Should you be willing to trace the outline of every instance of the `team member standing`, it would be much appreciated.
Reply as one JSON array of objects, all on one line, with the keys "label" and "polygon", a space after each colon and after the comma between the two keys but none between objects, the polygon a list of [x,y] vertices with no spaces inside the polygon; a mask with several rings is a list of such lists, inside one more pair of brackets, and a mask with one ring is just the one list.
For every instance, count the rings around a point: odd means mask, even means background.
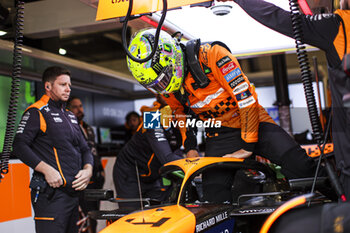
[{"label": "team member standing", "polygon": [[[95,138],[95,134],[91,126],[84,122],[83,119],[85,115],[83,105],[81,101],[78,97],[71,97],[67,103],[67,108],[75,115],[78,120],[81,131],[83,133],[84,137],[90,148],[93,156],[94,165],[93,168],[93,174],[87,187],[87,189],[101,189],[103,186],[105,178],[105,174],[102,165],[101,160],[97,153]],[[84,200],[84,195],[81,195],[79,199],[79,204],[81,208],[85,215],[87,215],[89,211],[95,210],[99,210],[100,205],[100,201],[88,201]],[[97,221],[93,219],[89,219],[92,233],[96,232]]]},{"label": "team member standing", "polygon": [[125,123],[126,130],[125,139],[125,143],[127,143],[136,132],[141,122],[141,121],[140,117],[138,113],[134,111],[132,111],[128,113],[125,118],[126,122]]},{"label": "team member standing", "polygon": [[[241,69],[237,60],[229,51],[223,43],[217,42],[200,44],[189,41],[186,47],[163,31],[160,35],[158,47],[154,57],[145,63],[135,62],[128,58],[128,66],[134,77],[145,87],[150,90],[164,95],[166,101],[179,119],[183,120],[191,111],[203,121],[213,119],[220,121],[222,128],[206,128],[207,135],[205,156],[226,156],[240,158],[248,158],[254,153],[265,157],[274,163],[282,166],[282,172],[288,178],[312,177],[316,168],[314,161],[307,156],[305,152],[283,129],[276,125],[258,101],[257,95]],[[215,175],[209,175],[203,178],[205,195],[207,200],[220,202],[231,201],[231,191],[232,179],[226,171],[217,171]],[[155,30],[150,29],[139,31],[130,43],[129,50],[135,57],[144,58],[151,53],[150,49],[153,45]],[[190,141],[192,137],[186,137],[184,145],[194,145]],[[187,128],[182,128],[182,134],[186,133]],[[199,78],[198,74],[203,74]]]},{"label": "team member standing", "polygon": [[[161,127],[156,129],[145,129],[142,124],[137,131],[119,153],[115,162],[113,172],[113,177],[118,198],[140,198],[139,190],[141,190],[143,198],[150,198],[165,201],[168,196],[167,187],[163,185],[162,180],[159,174],[159,168],[164,164],[171,161],[183,158],[181,147],[181,135],[179,131],[173,128],[165,128]],[[142,112],[153,112],[159,110],[162,115],[171,115],[171,111],[169,111],[169,106],[165,107],[166,102],[155,102],[152,108],[144,106],[141,109]],[[119,207],[140,207],[140,204],[136,202],[131,202],[127,203],[119,203]],[[137,185],[140,180],[140,187]]]},{"label": "team member standing", "polygon": [[[349,155],[350,147],[350,129],[349,125],[350,119],[350,109],[344,106],[343,102],[350,93],[350,80],[347,74],[343,71],[342,61],[345,54],[350,52],[350,0],[340,0],[341,9],[336,11],[332,14],[320,14],[309,16],[301,15],[302,42],[319,48],[325,51],[328,64],[328,70],[331,93],[333,118],[332,123],[332,132],[336,163],[337,167],[340,173],[340,180],[343,186],[347,199],[350,199],[350,159]],[[272,29],[293,38],[293,34],[292,23],[290,13],[270,3],[260,0],[235,0],[236,3],[252,17],[259,22]]]},{"label": "team member standing", "polygon": [[79,217],[78,206],[79,202],[78,198],[80,191],[86,188],[92,175],[93,159],[89,148],[82,134],[77,120],[73,113],[65,109],[67,101],[70,95],[71,87],[70,72],[64,68],[58,67],[49,67],[44,72],[42,78],[42,82],[44,86],[45,92],[41,99],[32,105],[26,110],[18,127],[13,146],[13,153],[27,165],[34,169],[31,185],[32,204],[35,214],[34,220],[37,233],[45,233],[49,232],[62,233],[74,233],[78,232],[77,223]]}]

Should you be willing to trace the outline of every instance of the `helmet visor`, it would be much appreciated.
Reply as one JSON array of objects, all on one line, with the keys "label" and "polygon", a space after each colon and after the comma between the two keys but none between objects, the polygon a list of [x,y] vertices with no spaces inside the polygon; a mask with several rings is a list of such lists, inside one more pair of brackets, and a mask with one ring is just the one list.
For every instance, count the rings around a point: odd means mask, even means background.
[{"label": "helmet visor", "polygon": [[156,79],[156,80],[151,83],[147,85],[145,85],[145,87],[153,92],[161,94],[167,94],[166,88],[169,86],[172,76],[173,70],[171,65],[164,67]]}]

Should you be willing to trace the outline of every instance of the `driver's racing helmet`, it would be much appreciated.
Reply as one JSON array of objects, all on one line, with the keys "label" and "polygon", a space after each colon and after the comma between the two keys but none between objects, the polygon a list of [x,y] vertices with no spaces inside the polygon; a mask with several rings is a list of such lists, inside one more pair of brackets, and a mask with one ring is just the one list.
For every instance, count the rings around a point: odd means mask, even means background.
[{"label": "driver's racing helmet", "polygon": [[[141,63],[134,61],[127,56],[127,61],[128,67],[132,74],[138,82],[146,88],[155,93],[166,94],[178,91],[180,88],[185,74],[184,69],[184,56],[179,44],[169,34],[162,30],[160,33],[157,51],[153,57],[149,60],[147,62]],[[131,40],[128,50],[133,56],[140,59],[144,59],[151,53],[155,38],[156,29],[145,29],[147,30],[142,30],[136,33]]]}]

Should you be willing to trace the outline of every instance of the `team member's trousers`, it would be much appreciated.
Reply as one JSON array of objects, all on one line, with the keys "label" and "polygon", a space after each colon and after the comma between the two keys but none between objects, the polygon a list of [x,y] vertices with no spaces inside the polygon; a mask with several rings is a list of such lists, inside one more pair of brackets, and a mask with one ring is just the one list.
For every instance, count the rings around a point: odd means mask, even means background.
[{"label": "team member's trousers", "polygon": [[40,193],[35,204],[34,202],[36,194],[35,190],[31,190],[31,196],[32,204],[35,214],[34,218],[35,222],[36,233],[78,233],[78,227],[76,224],[79,219],[79,213],[78,209],[79,199],[78,197],[73,197],[59,189],[55,189],[54,193]]},{"label": "team member's trousers", "polygon": [[[270,123],[263,122],[259,124],[258,141],[255,146],[253,154],[262,156],[268,159],[272,162],[282,167],[281,171],[287,179],[301,178],[308,177],[313,177],[316,169],[316,164],[294,140],[291,136],[286,133],[282,128],[277,125]],[[206,148],[205,157],[220,157],[242,149],[243,142],[241,138],[241,134],[240,129],[235,129],[226,127],[222,127],[218,129],[211,129],[207,130],[208,136],[206,142]],[[231,189],[234,177],[233,178],[232,172],[221,169],[217,169],[214,171],[207,172],[203,174],[203,185],[204,199],[213,202],[218,202],[231,201],[232,199]]]},{"label": "team member's trousers", "polygon": [[[81,194],[79,198],[79,204],[84,214],[87,216],[89,211],[98,210],[99,210],[100,206],[100,201],[88,201],[84,199],[84,197],[83,193]],[[89,220],[90,224],[90,232],[88,233],[96,233],[97,221],[93,219],[90,218]]]}]

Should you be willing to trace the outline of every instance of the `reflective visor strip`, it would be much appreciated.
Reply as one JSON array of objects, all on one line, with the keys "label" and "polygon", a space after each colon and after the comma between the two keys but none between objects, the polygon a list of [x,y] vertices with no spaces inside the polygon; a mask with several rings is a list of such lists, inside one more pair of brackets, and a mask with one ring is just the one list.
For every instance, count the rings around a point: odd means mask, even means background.
[{"label": "reflective visor strip", "polygon": [[159,76],[159,77],[155,83],[150,87],[154,89],[154,90],[161,91],[165,90],[169,83],[170,78],[169,77],[167,74],[163,73],[162,72]]},{"label": "reflective visor strip", "polygon": [[168,86],[171,80],[172,74],[172,67],[170,66],[166,66],[162,71],[154,82],[145,86],[148,89],[152,89],[154,92],[162,94],[166,94],[167,93],[166,89]]},{"label": "reflective visor strip", "polygon": [[59,172],[62,178],[64,183],[63,182],[63,187],[67,186],[66,185],[66,180],[64,176],[63,177],[63,173],[59,162],[57,151],[55,147],[53,147],[54,152],[56,160],[57,165],[59,170]]}]

